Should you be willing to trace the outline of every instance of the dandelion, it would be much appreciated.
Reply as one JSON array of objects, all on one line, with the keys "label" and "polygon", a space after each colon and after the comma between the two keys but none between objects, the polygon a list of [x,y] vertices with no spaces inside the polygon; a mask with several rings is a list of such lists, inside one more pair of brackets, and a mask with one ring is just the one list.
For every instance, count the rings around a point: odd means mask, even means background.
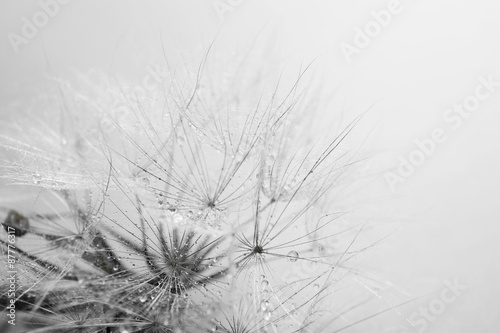
[{"label": "dandelion", "polygon": [[[32,332],[216,332],[239,333],[270,332],[329,332],[340,327],[324,307],[335,300],[339,283],[359,273],[353,266],[357,255],[377,242],[359,246],[359,237],[365,229],[366,222],[345,223],[351,213],[336,203],[344,187],[351,185],[348,173],[362,161],[346,142],[363,116],[357,117],[339,131],[311,140],[300,128],[304,108],[319,108],[318,96],[301,86],[310,68],[303,69],[289,87],[278,79],[273,85],[257,83],[260,73],[244,76],[240,67],[234,72],[233,85],[216,85],[219,79],[209,67],[206,54],[190,87],[183,86],[177,78],[165,79],[157,90],[142,96],[135,95],[133,86],[120,78],[108,79],[100,74],[80,74],[74,82],[56,79],[57,98],[46,100],[46,110],[23,126],[7,126],[12,134],[0,136],[0,144],[7,157],[1,166],[4,181],[36,193],[24,209],[2,204],[3,228],[2,251],[7,252],[6,232],[11,229],[18,240],[16,244],[20,277],[15,298],[18,310]],[[61,116],[54,120],[45,114],[55,104],[62,108]],[[9,302],[8,286],[2,284],[0,292],[2,308]]]}]

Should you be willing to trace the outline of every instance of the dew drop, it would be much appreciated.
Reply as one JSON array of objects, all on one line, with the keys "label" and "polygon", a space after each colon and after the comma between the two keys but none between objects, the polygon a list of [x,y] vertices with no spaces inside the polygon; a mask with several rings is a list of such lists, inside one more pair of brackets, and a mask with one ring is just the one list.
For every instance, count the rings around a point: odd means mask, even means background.
[{"label": "dew drop", "polygon": [[150,180],[146,177],[143,177],[141,180],[142,185],[147,186],[151,185],[150,184]]},{"label": "dew drop", "polygon": [[290,251],[288,254],[288,258],[290,262],[296,262],[298,259],[299,255],[297,251]]},{"label": "dew drop", "polygon": [[267,301],[262,300],[260,304],[261,309],[262,311],[266,311],[269,305],[269,302]]},{"label": "dew drop", "polygon": [[34,184],[40,184],[42,178],[40,174],[39,173],[35,173],[34,175],[33,173],[32,179]]},{"label": "dew drop", "polygon": [[271,311],[266,311],[264,314],[264,318],[267,322],[268,321],[271,319],[272,313]]}]

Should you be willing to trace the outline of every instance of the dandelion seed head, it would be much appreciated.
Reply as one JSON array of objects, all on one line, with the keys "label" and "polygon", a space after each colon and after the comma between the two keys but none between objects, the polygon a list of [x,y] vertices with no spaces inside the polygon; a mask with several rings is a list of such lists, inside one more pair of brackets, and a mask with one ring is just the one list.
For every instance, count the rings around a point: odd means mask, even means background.
[{"label": "dandelion seed head", "polygon": [[343,180],[352,163],[351,147],[340,150],[346,131],[323,142],[305,131],[311,114],[321,109],[320,96],[303,83],[302,75],[290,85],[271,75],[262,80],[261,74],[239,68],[211,70],[208,54],[199,71],[180,79],[163,75],[157,88],[140,94],[134,82],[96,72],[79,75],[78,80],[57,80],[58,98],[44,101],[46,105],[60,105],[62,98],[67,103],[66,112],[56,117],[48,113],[29,118],[27,125],[10,127],[8,136],[0,136],[0,147],[9,151],[9,159],[0,163],[3,178],[13,183],[24,184],[41,193],[39,203],[48,192],[56,193],[50,201],[51,215],[34,206],[34,213],[5,206],[4,227],[12,226],[19,237],[24,273],[21,290],[24,310],[52,321],[46,325],[62,332],[218,332],[235,333],[308,331],[324,300],[330,302],[333,285],[350,274],[350,264],[364,248],[355,242],[359,230],[337,203],[352,182]]},{"label": "dandelion seed head", "polygon": [[260,255],[265,253],[265,252],[262,246],[258,245],[256,245],[252,250],[252,252],[251,253]]}]

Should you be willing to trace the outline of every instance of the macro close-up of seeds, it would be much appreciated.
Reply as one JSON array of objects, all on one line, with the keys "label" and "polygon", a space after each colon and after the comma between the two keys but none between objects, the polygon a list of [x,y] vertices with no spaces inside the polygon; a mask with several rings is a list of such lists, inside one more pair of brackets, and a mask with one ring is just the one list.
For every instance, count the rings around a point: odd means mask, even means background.
[{"label": "macro close-up of seeds", "polygon": [[0,74],[0,247],[3,260],[0,272],[0,333],[34,332],[113,333],[322,333],[497,332],[500,323],[498,246],[500,185],[497,129],[500,82],[498,5],[486,0],[421,2],[392,0],[375,2],[294,1],[155,1],[8,0],[0,4],[2,34]]}]

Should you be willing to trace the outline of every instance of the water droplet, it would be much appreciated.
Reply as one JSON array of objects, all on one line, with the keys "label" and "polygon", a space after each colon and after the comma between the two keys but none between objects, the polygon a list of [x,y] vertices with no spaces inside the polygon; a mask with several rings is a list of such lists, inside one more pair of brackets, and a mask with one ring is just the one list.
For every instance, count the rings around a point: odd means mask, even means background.
[{"label": "water droplet", "polygon": [[151,185],[150,184],[150,182],[149,178],[145,177],[144,176],[141,180],[142,185],[147,186]]},{"label": "water droplet", "polygon": [[183,218],[182,215],[175,213],[172,218],[173,219],[173,223],[178,224],[182,223],[183,222]]},{"label": "water droplet", "polygon": [[313,290],[316,291],[318,291],[320,286],[318,285],[320,284],[314,284],[313,286]]},{"label": "water droplet", "polygon": [[267,322],[268,321],[271,319],[272,313],[271,311],[266,311],[264,314],[264,318]]},{"label": "water droplet", "polygon": [[142,303],[146,302],[147,298],[144,296],[140,296],[139,301]]},{"label": "water droplet", "polygon": [[261,283],[262,288],[265,289],[267,286],[268,288],[269,282],[268,280],[267,280],[263,280]]},{"label": "water droplet", "polygon": [[266,311],[269,305],[269,302],[268,301],[262,300],[260,304],[261,309],[262,311]]},{"label": "water droplet", "polygon": [[296,262],[298,259],[299,255],[297,251],[290,251],[288,254],[288,258],[290,262]]},{"label": "water droplet", "polygon": [[40,184],[42,179],[41,175],[39,173],[35,173],[34,175],[33,173],[32,179],[34,184]]}]

